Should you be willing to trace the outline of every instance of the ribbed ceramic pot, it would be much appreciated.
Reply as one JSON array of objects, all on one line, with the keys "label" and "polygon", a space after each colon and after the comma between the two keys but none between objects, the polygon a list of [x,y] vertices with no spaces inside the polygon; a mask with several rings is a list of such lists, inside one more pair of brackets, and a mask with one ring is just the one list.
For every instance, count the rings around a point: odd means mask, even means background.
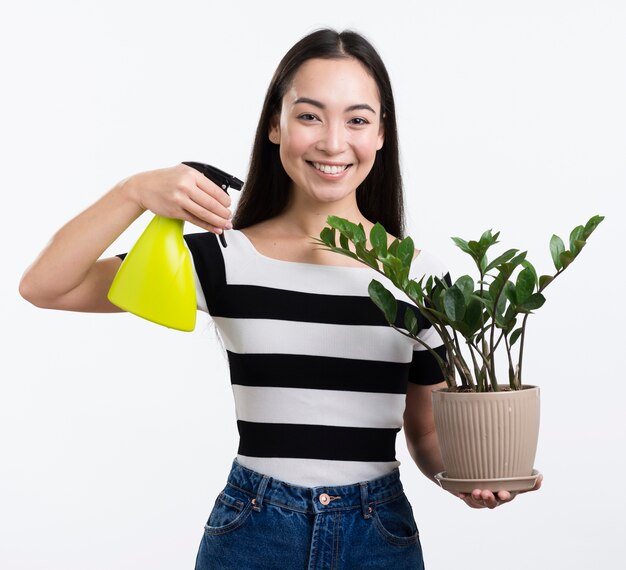
[{"label": "ribbed ceramic pot", "polygon": [[433,412],[447,478],[458,479],[498,479],[530,476],[533,470],[538,439],[540,410],[539,387],[527,386],[518,391],[504,390],[498,392],[477,393],[469,392],[449,392],[445,389],[433,391]]}]

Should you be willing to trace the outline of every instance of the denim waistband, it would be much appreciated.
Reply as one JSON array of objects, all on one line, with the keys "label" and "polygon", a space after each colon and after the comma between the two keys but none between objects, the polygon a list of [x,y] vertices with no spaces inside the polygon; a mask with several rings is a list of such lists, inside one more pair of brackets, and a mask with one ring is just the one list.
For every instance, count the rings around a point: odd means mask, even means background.
[{"label": "denim waistband", "polygon": [[353,509],[361,509],[364,517],[369,518],[372,512],[372,505],[383,503],[402,494],[403,489],[398,468],[389,474],[379,478],[349,485],[335,486],[303,487],[294,485],[257,472],[243,466],[235,458],[227,483],[253,497],[254,510],[260,511],[265,503],[304,513],[316,514]]}]

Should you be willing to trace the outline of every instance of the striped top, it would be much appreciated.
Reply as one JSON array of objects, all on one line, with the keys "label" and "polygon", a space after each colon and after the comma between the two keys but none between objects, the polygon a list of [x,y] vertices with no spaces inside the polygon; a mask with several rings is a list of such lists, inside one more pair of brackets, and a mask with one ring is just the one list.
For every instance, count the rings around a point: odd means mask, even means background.
[{"label": "striped top", "polygon": [[[345,485],[381,477],[396,468],[395,439],[403,424],[407,382],[432,385],[443,378],[434,359],[420,344],[392,329],[367,294],[370,279],[379,278],[399,301],[398,326],[402,322],[409,299],[371,268],[320,265],[278,260],[262,255],[242,232],[233,229],[226,234],[229,247],[223,248],[214,234],[206,232],[184,235],[193,259],[197,287],[198,309],[210,313],[227,352],[240,440],[237,458],[242,465],[286,482],[302,486]],[[412,264],[412,277],[435,274],[443,277],[447,273],[437,258],[423,250]],[[419,337],[442,353],[441,339],[419,315]]]}]

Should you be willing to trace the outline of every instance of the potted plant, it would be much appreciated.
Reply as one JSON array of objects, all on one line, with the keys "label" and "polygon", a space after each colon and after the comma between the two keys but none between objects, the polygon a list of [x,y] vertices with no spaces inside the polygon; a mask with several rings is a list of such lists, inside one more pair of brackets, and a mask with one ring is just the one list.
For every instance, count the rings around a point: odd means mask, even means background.
[{"label": "potted plant", "polygon": [[[516,491],[532,488],[539,473],[533,469],[539,429],[539,388],[523,383],[523,360],[528,317],[545,303],[544,291],[579,255],[590,235],[604,218],[598,215],[571,231],[567,249],[562,239],[554,234],[550,241],[550,250],[555,269],[554,273],[539,276],[534,266],[527,260],[525,251],[510,248],[489,261],[488,252],[498,242],[499,232],[485,231],[477,241],[452,238],[458,247],[473,259],[477,271],[476,278],[464,274],[452,282],[445,282],[441,276],[423,276],[418,280],[411,278],[411,266],[415,253],[413,240],[409,237],[394,240],[390,245],[384,227],[378,223],[371,229],[368,242],[363,226],[338,217],[330,216],[316,243],[323,248],[358,260],[386,277],[411,302],[402,304],[404,315],[398,315],[398,299],[379,281],[373,278],[368,289],[371,299],[381,310],[390,326],[429,350],[440,366],[447,388],[433,391],[433,411],[445,469],[437,478],[442,487],[455,492],[470,492],[475,488]],[[417,312],[435,328],[446,347],[446,357],[442,357],[419,338]],[[507,381],[500,382],[499,368],[507,368]]]}]

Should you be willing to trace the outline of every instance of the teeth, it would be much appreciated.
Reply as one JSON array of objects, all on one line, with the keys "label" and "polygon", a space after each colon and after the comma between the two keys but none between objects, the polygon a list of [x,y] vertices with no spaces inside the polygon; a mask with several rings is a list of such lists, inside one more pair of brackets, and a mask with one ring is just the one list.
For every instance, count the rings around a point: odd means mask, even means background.
[{"label": "teeth", "polygon": [[319,170],[325,173],[330,174],[337,174],[344,171],[347,167],[347,165],[343,165],[339,166],[335,165],[327,165],[316,162],[313,162],[314,167]]}]

